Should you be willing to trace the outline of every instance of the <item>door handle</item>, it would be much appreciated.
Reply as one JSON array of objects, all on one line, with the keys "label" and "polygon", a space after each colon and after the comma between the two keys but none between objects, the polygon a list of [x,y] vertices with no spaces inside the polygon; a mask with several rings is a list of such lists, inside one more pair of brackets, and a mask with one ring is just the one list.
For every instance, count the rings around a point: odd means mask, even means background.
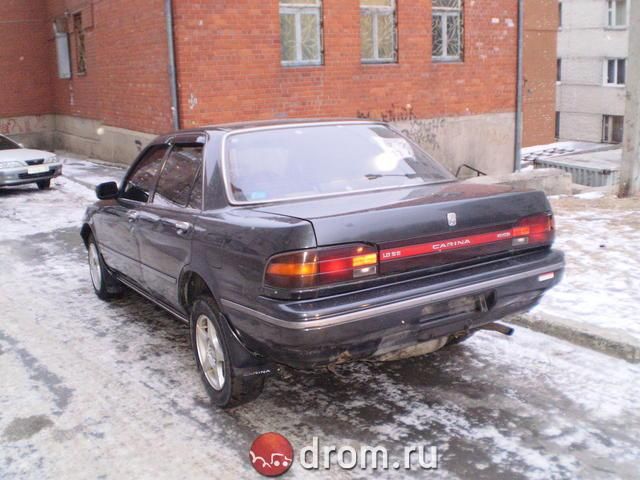
[{"label": "door handle", "polygon": [[183,235],[188,233],[192,230],[193,226],[191,223],[182,221],[177,221],[170,219],[162,218],[162,222],[176,229],[177,235]]},{"label": "door handle", "polygon": [[127,215],[128,219],[129,222],[132,223],[136,221],[138,219],[139,215],[137,211],[129,211]]}]

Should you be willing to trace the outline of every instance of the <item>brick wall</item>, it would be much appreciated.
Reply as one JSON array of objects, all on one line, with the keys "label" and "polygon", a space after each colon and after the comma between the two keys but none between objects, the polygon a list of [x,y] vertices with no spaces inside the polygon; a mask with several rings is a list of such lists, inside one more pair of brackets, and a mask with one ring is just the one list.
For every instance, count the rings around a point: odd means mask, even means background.
[{"label": "brick wall", "polygon": [[558,0],[527,0],[525,11],[523,56],[524,76],[523,107],[523,147],[552,143],[555,137],[556,87],[556,73],[558,20]]},{"label": "brick wall", "polygon": [[3,0],[0,9],[0,118],[45,114],[51,111],[51,92],[49,87],[50,81],[48,65],[48,50],[47,37],[50,27],[46,22],[45,0]]},{"label": "brick wall", "polygon": [[75,33],[70,33],[70,41],[72,61],[72,76],[70,80],[58,78],[54,49],[52,47],[50,62],[53,97],[53,109],[55,113],[99,120],[109,125],[142,132],[163,132],[171,129],[166,33],[163,0],[110,0],[106,1],[70,0],[47,0],[47,15],[50,19],[68,12],[80,11],[87,26],[85,30],[86,60],[86,75],[77,74]]},{"label": "brick wall", "polygon": [[488,0],[480,2],[465,1],[465,62],[455,64],[434,64],[431,60],[431,0],[398,0],[399,63],[388,65],[362,65],[360,59],[360,19],[359,2],[339,0],[324,0],[324,65],[317,67],[281,67],[280,61],[279,13],[277,1],[257,2],[249,0],[175,0],[177,58],[180,84],[180,104],[183,127],[246,119],[284,117],[355,116],[360,112],[376,117],[394,105],[401,108],[409,103],[418,118],[515,111],[516,38],[517,2],[510,0]]}]

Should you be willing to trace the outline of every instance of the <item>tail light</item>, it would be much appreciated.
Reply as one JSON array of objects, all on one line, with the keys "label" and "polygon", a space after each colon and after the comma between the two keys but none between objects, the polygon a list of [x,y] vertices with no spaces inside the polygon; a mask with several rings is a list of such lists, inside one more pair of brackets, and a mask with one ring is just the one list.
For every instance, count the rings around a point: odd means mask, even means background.
[{"label": "tail light", "polygon": [[512,231],[513,240],[512,242],[514,246],[528,245],[537,244],[552,243],[554,239],[554,225],[553,216],[548,214],[539,214],[520,219]]},{"label": "tail light", "polygon": [[283,254],[272,257],[267,265],[264,280],[265,285],[274,288],[299,289],[308,288],[349,281],[376,275],[378,268],[378,253],[377,248],[362,244],[356,244],[336,247],[313,249]]}]

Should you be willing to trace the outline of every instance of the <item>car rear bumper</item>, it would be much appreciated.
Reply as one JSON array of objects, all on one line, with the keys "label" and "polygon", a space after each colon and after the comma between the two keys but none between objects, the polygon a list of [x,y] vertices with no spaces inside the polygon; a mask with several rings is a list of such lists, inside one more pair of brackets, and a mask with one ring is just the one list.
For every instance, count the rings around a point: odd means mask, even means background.
[{"label": "car rear bumper", "polygon": [[53,164],[48,166],[48,171],[35,174],[28,174],[28,167],[22,167],[0,170],[0,186],[13,186],[34,183],[39,181],[48,180],[61,175],[62,171],[62,164]]},{"label": "car rear bumper", "polygon": [[435,339],[476,328],[514,313],[525,311],[535,305],[543,293],[560,281],[564,268],[564,258],[561,252],[544,250],[475,266],[462,271],[458,270],[351,293],[305,301],[278,301],[261,297],[258,308],[250,308],[226,299],[222,299],[223,310],[247,347],[277,362],[301,368],[307,368],[342,361],[373,357]]}]

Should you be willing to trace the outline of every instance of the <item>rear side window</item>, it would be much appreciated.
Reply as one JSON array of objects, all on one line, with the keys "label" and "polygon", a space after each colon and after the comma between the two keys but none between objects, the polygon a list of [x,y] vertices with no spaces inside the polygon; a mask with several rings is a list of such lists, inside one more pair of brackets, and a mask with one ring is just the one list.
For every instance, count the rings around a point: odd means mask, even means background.
[{"label": "rear side window", "polygon": [[145,203],[149,201],[149,196],[154,186],[161,168],[164,157],[168,148],[167,146],[161,146],[150,149],[145,155],[137,164],[134,171],[129,176],[125,185],[122,197],[128,199]]},{"label": "rear side window", "polygon": [[177,145],[173,149],[167,159],[163,169],[154,195],[153,202],[155,204],[166,206],[174,206],[185,207],[190,203],[189,200],[202,164],[202,146],[187,146]]}]

